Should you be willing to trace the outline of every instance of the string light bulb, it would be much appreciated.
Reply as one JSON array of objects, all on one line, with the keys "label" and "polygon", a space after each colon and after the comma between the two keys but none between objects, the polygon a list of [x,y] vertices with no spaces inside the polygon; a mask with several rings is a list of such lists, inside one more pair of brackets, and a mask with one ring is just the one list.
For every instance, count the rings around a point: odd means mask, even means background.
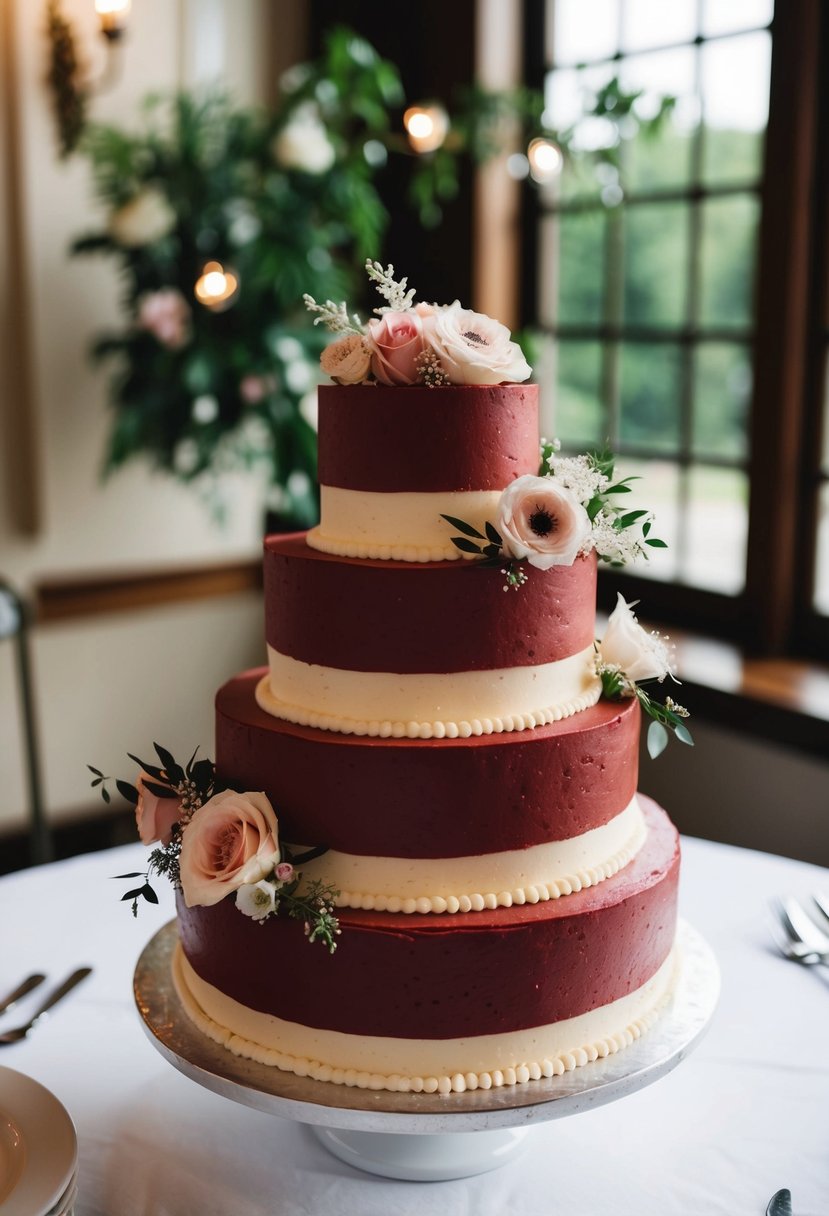
[{"label": "string light bulb", "polygon": [[536,138],[531,141],[527,150],[527,159],[529,163],[530,174],[535,182],[542,184],[550,182],[560,174],[563,164],[563,155],[559,146],[551,140],[543,138]]},{"label": "string light bulb", "polygon": [[220,262],[210,261],[203,266],[201,274],[194,286],[194,294],[199,303],[214,312],[220,312],[230,307],[238,294],[240,284],[237,273],[230,268],[224,268]]},{"label": "string light bulb", "polygon": [[131,0],[95,0],[95,8],[98,18],[102,35],[109,40],[117,40],[126,32],[131,5]]},{"label": "string light bulb", "polygon": [[403,122],[411,147],[417,154],[425,154],[437,150],[445,142],[449,129],[449,117],[443,106],[433,103],[411,106],[404,113]]}]

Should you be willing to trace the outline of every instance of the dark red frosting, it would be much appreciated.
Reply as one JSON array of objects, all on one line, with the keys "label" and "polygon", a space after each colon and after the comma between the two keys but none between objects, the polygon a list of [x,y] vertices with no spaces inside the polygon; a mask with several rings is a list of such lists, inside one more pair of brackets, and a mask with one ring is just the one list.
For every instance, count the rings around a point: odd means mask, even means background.
[{"label": "dark red frosting", "polygon": [[531,730],[454,740],[388,739],[348,736],[289,724],[261,711],[254,701],[254,687],[266,670],[258,669],[234,678],[217,693],[216,761],[220,781],[232,789],[265,791],[276,810],[284,839],[303,844],[324,844],[341,851],[360,855],[428,858],[473,855],[517,849],[579,835],[604,823],[623,810],[635,793],[637,777],[639,710],[635,699],[617,703],[605,701],[566,720]]},{"label": "dark red frosting", "polygon": [[518,476],[539,471],[538,390],[536,385],[448,386],[443,388],[327,385],[319,388],[319,427],[318,472],[320,485],[375,492],[501,490]]},{"label": "dark red frosting", "polygon": [[501,569],[470,561],[414,563],[349,559],[317,552],[306,545],[304,533],[265,539],[264,572],[267,642],[280,653],[303,661],[347,670],[410,673],[456,672],[544,664],[579,652],[594,642],[596,569],[595,555],[579,558],[572,564],[543,571],[530,567],[523,588],[505,593]]},{"label": "dark red frosting", "polygon": [[355,1034],[427,1039],[499,1033],[543,1025],[587,1012],[626,995],[647,981],[669,954],[675,931],[679,852],[677,832],[657,805],[643,798],[649,829],[648,841],[634,860],[611,879],[555,901],[463,915],[409,916],[350,911],[341,913],[342,934],[335,955],[305,939],[300,923],[274,916],[261,925],[240,913],[231,897],[210,908],[186,908],[179,897],[180,933],[186,956],[202,979],[251,1009],[310,1026]]}]

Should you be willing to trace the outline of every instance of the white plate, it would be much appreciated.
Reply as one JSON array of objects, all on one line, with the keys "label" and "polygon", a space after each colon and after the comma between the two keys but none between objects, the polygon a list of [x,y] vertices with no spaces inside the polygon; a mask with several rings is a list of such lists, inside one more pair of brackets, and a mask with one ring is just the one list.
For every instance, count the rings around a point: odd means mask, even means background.
[{"label": "white plate", "polygon": [[0,1206],[3,1216],[45,1216],[63,1197],[72,1179],[77,1163],[77,1139],[73,1123],[65,1108],[49,1090],[28,1076],[8,1068],[0,1067]]}]

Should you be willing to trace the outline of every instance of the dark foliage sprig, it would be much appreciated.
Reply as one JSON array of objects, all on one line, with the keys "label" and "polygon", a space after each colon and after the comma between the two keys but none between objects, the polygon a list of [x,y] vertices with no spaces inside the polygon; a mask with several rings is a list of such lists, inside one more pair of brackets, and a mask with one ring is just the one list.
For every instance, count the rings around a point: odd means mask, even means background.
[{"label": "dark foliage sprig", "polygon": [[326,946],[331,954],[335,953],[341,931],[334,909],[334,902],[339,893],[333,885],[314,880],[308,883],[304,890],[300,891],[301,873],[295,879],[278,889],[276,896],[276,908],[277,914],[282,907],[288,917],[303,921],[305,933],[310,943],[319,941]]},{"label": "dark foliage sprig", "polygon": [[519,589],[527,580],[528,576],[523,563],[507,556],[504,550],[503,537],[489,520],[484,523],[486,536],[468,522],[441,513],[442,518],[464,535],[450,537],[451,541],[461,552],[481,556],[480,567],[500,567],[505,577],[504,590]]}]

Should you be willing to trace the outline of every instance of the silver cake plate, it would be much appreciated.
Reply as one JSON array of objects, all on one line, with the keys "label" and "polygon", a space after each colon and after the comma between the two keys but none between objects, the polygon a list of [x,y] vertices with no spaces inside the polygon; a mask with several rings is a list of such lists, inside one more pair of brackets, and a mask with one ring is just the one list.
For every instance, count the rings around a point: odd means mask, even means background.
[{"label": "silver cake plate", "polygon": [[370,1173],[407,1180],[432,1181],[466,1177],[499,1167],[527,1147],[527,1134],[540,1122],[572,1115],[632,1094],[673,1070],[699,1042],[713,1015],[719,993],[719,970],[712,950],[700,934],[684,921],[678,929],[679,969],[674,991],[655,1024],[639,1040],[617,1053],[556,1077],[492,1089],[445,1095],[372,1091],[305,1078],[236,1056],[202,1034],[186,1015],[173,984],[171,965],[177,938],[176,921],[169,922],[151,939],[140,956],[134,976],[135,999],[148,1036],[161,1055],[192,1080],[229,1099],[268,1113],[311,1125],[320,1142],[339,1159]]}]

